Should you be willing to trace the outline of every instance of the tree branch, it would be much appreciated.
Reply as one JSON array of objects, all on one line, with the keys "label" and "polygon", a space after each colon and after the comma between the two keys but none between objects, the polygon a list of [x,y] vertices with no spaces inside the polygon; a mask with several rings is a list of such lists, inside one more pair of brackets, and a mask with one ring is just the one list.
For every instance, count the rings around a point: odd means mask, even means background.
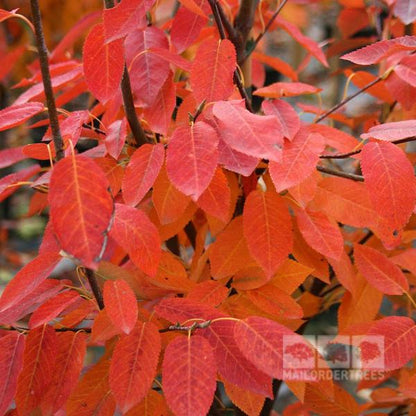
[{"label": "tree branch", "polygon": [[386,78],[384,74],[380,76],[379,76],[372,81],[364,87],[355,93],[347,97],[337,104],[318,117],[319,118],[315,119],[315,123],[318,123],[340,108],[351,100],[367,90],[382,80]]},{"label": "tree branch", "polygon": [[243,60],[245,56],[245,48],[247,40],[254,23],[255,12],[257,5],[257,0],[242,0],[239,10],[234,22],[234,26],[236,31],[235,48],[236,46],[238,64],[241,65]]},{"label": "tree branch", "polygon": [[104,305],[103,296],[93,271],[90,269],[86,268],[85,271],[86,276],[98,305],[100,310],[104,309]]},{"label": "tree branch", "polygon": [[249,56],[253,53],[261,40],[268,31],[276,18],[288,0],[282,0],[282,1],[277,9],[267,23],[265,27],[263,32],[258,35],[250,49],[243,57],[240,62],[240,65],[244,63]]},{"label": "tree branch", "polygon": [[56,160],[59,160],[65,157],[64,150],[64,145],[59,126],[58,117],[50,75],[48,59],[48,53],[43,32],[40,10],[38,0],[31,0],[31,11],[32,13],[38,52],[43,84],[48,109],[48,113],[56,154]]},{"label": "tree branch", "polygon": [[364,181],[364,177],[363,176],[345,172],[329,168],[322,166],[316,166],[316,169],[321,172],[331,175],[345,178],[353,180],[362,182]]}]

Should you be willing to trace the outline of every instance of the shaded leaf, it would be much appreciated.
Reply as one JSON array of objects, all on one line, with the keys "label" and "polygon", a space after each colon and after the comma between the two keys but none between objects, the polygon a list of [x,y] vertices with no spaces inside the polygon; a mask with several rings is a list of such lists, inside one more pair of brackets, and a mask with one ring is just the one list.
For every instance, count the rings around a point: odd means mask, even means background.
[{"label": "shaded leaf", "polygon": [[268,278],[272,276],[287,257],[291,250],[293,245],[292,224],[290,215],[286,205],[279,195],[274,192],[269,192],[253,191],[248,196],[245,203],[243,215],[243,223],[244,233],[250,253],[259,263],[262,267]]},{"label": "shaded leaf", "polygon": [[2,376],[0,379],[0,414],[5,414],[11,403],[15,394],[17,385],[17,380],[23,364],[23,352],[25,341],[24,335],[14,332],[0,338],[0,373]]},{"label": "shaded leaf", "polygon": [[56,364],[54,368],[54,373],[49,388],[45,394],[41,403],[42,414],[52,414],[61,409],[66,402],[70,394],[78,381],[79,376],[82,369],[86,350],[86,334],[81,332],[75,333],[68,332],[58,334],[57,339]]},{"label": "shaded leaf", "polygon": [[129,334],[136,324],[138,311],[136,296],[128,284],[123,280],[119,279],[114,281],[107,280],[104,285],[103,295],[104,299],[104,303],[108,316],[114,325],[127,334]]},{"label": "shaded leaf", "polygon": [[123,413],[127,411],[137,404],[146,396],[156,374],[156,368],[161,348],[160,334],[154,324],[150,323],[143,323],[139,321],[131,333],[122,337],[115,347],[112,358],[109,374],[109,382],[115,398]]},{"label": "shaded leaf", "polygon": [[416,4],[414,1],[410,0],[397,0],[394,6],[393,11],[394,15],[400,18],[401,21],[406,25],[410,24],[411,23],[415,20],[416,20]]},{"label": "shaded leaf", "polygon": [[113,210],[113,199],[108,190],[110,184],[102,171],[98,169],[93,161],[85,156],[77,155],[72,155],[59,161],[53,168],[49,189],[50,219],[53,225],[53,229],[63,250],[80,260],[87,268],[96,269],[102,253]]},{"label": "shaded leaf", "polygon": [[111,237],[115,239],[119,245],[126,250],[134,264],[144,272],[149,275],[155,275],[156,273],[161,254],[161,243],[157,228],[150,220],[145,213],[132,207],[120,204],[115,205],[114,223],[110,231]]},{"label": "shaded leaf", "polygon": [[162,370],[163,391],[168,404],[175,414],[186,416],[205,416],[208,412],[211,405],[216,387],[216,368],[213,351],[212,347],[206,339],[198,335],[186,336],[188,337],[179,336],[169,343],[165,351]]},{"label": "shaded leaf", "polygon": [[27,337],[23,357],[23,368],[19,375],[16,395],[15,397],[16,407],[20,415],[25,416],[30,416],[39,405],[52,380],[55,369],[55,361],[57,353],[57,340],[55,332],[52,327],[46,325],[34,329],[30,331]]}]

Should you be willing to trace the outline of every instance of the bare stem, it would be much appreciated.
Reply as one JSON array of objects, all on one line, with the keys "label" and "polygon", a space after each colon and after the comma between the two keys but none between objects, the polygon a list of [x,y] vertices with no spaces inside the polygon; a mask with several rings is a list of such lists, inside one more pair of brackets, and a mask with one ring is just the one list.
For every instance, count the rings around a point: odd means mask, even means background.
[{"label": "bare stem", "polygon": [[384,75],[383,75],[376,78],[364,87],[355,93],[347,97],[337,104],[321,115],[315,120],[315,123],[318,123],[327,117],[331,114],[356,97],[379,82],[383,79],[384,79]]},{"label": "bare stem", "polygon": [[316,169],[321,172],[331,175],[345,178],[350,179],[356,181],[362,182],[364,181],[364,177],[363,176],[345,172],[329,168],[322,166],[316,166]]},{"label": "bare stem", "polygon": [[86,268],[85,271],[86,276],[90,285],[92,291],[96,300],[100,310],[104,309],[104,305],[103,296],[93,271],[90,269]]},{"label": "bare stem", "polygon": [[241,60],[240,65],[245,62],[248,57],[252,54],[261,40],[268,31],[276,18],[288,0],[282,0],[280,4],[277,9],[267,23],[265,27],[263,32],[258,35],[250,49],[244,56]]},{"label": "bare stem", "polygon": [[48,53],[43,32],[40,10],[38,0],[31,0],[31,8],[35,30],[35,34],[36,38],[43,84],[45,93],[48,110],[48,114],[56,153],[56,159],[59,160],[65,157],[64,150],[64,145],[59,126],[58,116],[54,96],[49,68],[48,57]]}]

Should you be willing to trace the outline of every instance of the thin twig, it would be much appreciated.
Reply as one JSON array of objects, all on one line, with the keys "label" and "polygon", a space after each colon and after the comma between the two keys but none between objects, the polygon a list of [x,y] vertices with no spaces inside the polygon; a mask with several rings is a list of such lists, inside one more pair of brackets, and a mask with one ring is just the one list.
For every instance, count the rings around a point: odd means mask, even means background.
[{"label": "thin twig", "polygon": [[353,180],[362,182],[364,181],[364,177],[363,176],[345,172],[317,165],[316,168],[318,171],[331,175],[345,178]]},{"label": "thin twig", "polygon": [[[353,151],[345,153],[332,155],[321,155],[320,158],[323,159],[343,159],[358,154],[362,152],[362,149],[358,149]],[[400,144],[413,141],[416,141],[416,136],[412,136],[412,137],[405,138],[392,141],[389,142],[395,144]]]},{"label": "thin twig", "polygon": [[179,323],[177,324],[171,325],[167,328],[159,329],[159,333],[164,333],[174,331],[183,331],[187,332],[192,331],[196,329],[202,329],[206,328],[211,324],[211,320],[206,320],[208,321],[200,322],[202,323],[195,322],[191,325],[187,326],[180,325]]},{"label": "thin twig", "polygon": [[99,286],[96,278],[93,271],[90,269],[86,268],[85,270],[85,274],[87,278],[91,288],[100,310],[104,309],[104,304],[102,292]]},{"label": "thin twig", "polygon": [[355,93],[347,97],[337,104],[318,117],[315,121],[315,123],[318,123],[337,110],[354,98],[356,97],[382,80],[386,78],[384,74],[380,76],[379,76],[372,81],[364,87]]},{"label": "thin twig", "polygon": [[35,30],[41,73],[48,110],[48,115],[56,153],[56,161],[65,158],[64,149],[64,145],[59,126],[58,116],[54,96],[49,68],[48,57],[48,53],[43,32],[40,10],[38,0],[31,0],[31,8]]},{"label": "thin twig", "polygon": [[277,9],[267,23],[265,27],[263,32],[258,35],[254,42],[249,51],[245,54],[240,63],[240,65],[244,63],[249,56],[253,53],[261,40],[265,35],[268,31],[276,18],[288,0],[283,0]]}]

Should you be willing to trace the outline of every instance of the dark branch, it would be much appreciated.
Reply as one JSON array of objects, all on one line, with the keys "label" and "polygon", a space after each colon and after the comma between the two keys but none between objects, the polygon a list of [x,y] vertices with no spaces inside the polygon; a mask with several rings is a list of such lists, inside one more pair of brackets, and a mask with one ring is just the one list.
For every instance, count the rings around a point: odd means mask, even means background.
[{"label": "dark branch", "polygon": [[250,49],[244,56],[241,60],[240,65],[245,62],[248,57],[252,54],[258,45],[261,40],[268,31],[276,18],[288,0],[283,0],[280,4],[279,6],[266,25],[263,32],[258,35]]},{"label": "dark branch", "polygon": [[363,176],[345,172],[329,168],[322,166],[317,166],[316,169],[321,172],[331,175],[345,178],[353,180],[362,182],[364,181],[364,177]]},{"label": "dark branch", "polygon": [[104,304],[102,292],[99,286],[93,271],[90,269],[85,269],[85,274],[87,278],[91,288],[100,310],[104,308]]},{"label": "dark branch", "polygon": [[52,86],[48,60],[48,53],[44,37],[38,0],[31,0],[31,8],[35,30],[35,34],[36,38],[42,77],[46,100],[48,109],[48,113],[56,154],[56,160],[59,160],[65,157],[64,150],[64,145],[60,130],[53,90]]}]

